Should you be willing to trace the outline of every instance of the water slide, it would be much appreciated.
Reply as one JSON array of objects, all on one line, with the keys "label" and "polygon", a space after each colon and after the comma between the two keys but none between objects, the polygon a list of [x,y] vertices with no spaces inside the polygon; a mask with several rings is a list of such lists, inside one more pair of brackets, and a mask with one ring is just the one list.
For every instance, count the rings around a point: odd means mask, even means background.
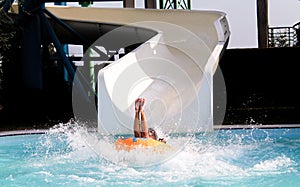
[{"label": "water slide", "polygon": [[[133,45],[138,44],[136,48],[124,56],[99,71],[98,78],[98,132],[106,134],[125,134],[132,133],[134,113],[134,102],[137,97],[143,97],[147,100],[145,110],[147,117],[148,125],[164,132],[186,132],[205,131],[213,129],[213,76],[217,67],[220,55],[227,45],[230,33],[226,16],[223,12],[211,11],[128,9],[88,8],[68,7],[47,7],[48,10],[61,19],[110,24],[122,26],[110,31],[119,35],[107,33],[98,39],[98,42],[114,43],[126,39],[131,41],[127,44]],[[142,29],[153,32],[141,42],[140,35],[136,29]],[[126,29],[130,28],[135,37],[126,35]]]}]

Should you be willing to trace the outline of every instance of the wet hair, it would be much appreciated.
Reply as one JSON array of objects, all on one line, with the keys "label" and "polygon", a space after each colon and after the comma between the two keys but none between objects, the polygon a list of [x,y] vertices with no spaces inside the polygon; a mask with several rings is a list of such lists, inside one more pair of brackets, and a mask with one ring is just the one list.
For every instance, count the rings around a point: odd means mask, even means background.
[{"label": "wet hair", "polygon": [[148,132],[149,136],[154,136],[157,141],[157,135],[156,131],[152,128],[148,128]]}]

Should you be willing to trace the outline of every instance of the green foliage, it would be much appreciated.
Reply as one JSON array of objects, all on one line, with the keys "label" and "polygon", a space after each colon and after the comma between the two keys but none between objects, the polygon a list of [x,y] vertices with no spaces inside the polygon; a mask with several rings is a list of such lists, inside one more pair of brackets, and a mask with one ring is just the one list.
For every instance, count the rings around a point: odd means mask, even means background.
[{"label": "green foliage", "polygon": [[3,55],[4,52],[8,50],[12,47],[12,43],[11,42],[14,37],[16,34],[16,30],[15,25],[13,19],[8,16],[8,14],[1,9],[0,12],[0,53]]},{"label": "green foliage", "polygon": [[5,77],[4,75],[6,66],[14,62],[16,58],[16,53],[15,53],[19,46],[19,42],[17,38],[18,38],[19,29],[15,22],[6,12],[1,9],[0,10],[0,101],[3,90],[3,82]]}]

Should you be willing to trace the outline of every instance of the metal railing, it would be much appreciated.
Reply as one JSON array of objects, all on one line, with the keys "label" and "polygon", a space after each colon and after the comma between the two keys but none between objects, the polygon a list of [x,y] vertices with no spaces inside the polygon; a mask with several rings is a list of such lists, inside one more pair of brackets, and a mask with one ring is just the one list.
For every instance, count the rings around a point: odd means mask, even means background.
[{"label": "metal railing", "polygon": [[291,47],[300,46],[300,22],[291,27],[269,27],[268,32],[268,46],[271,47]]},{"label": "metal railing", "polygon": [[161,9],[185,9],[190,10],[191,8],[191,0],[159,0],[160,8]]},{"label": "metal railing", "polygon": [[293,26],[293,27],[296,32],[296,46],[300,46],[300,22],[299,22],[294,25]]}]

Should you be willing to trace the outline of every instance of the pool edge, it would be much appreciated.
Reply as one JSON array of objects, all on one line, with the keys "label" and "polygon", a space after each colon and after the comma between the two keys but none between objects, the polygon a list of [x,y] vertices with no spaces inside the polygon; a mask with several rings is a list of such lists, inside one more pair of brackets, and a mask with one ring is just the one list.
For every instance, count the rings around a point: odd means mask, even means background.
[{"label": "pool edge", "polygon": [[300,124],[273,124],[271,125],[214,125],[214,130],[218,130],[233,129],[270,129],[287,128],[300,128]]},{"label": "pool edge", "polygon": [[[213,130],[217,130],[236,129],[269,129],[288,128],[300,128],[300,124],[281,124],[263,125],[246,125],[240,124],[242,125],[214,125]],[[27,129],[23,130],[14,130],[4,131],[0,131],[0,137],[8,136],[25,135],[40,134],[44,134],[48,132],[50,130],[48,129]]]},{"label": "pool edge", "polygon": [[50,130],[48,129],[33,129],[27,130],[27,129],[25,130],[16,130],[4,131],[0,131],[0,137],[9,136],[24,135],[40,134],[44,134]]}]

